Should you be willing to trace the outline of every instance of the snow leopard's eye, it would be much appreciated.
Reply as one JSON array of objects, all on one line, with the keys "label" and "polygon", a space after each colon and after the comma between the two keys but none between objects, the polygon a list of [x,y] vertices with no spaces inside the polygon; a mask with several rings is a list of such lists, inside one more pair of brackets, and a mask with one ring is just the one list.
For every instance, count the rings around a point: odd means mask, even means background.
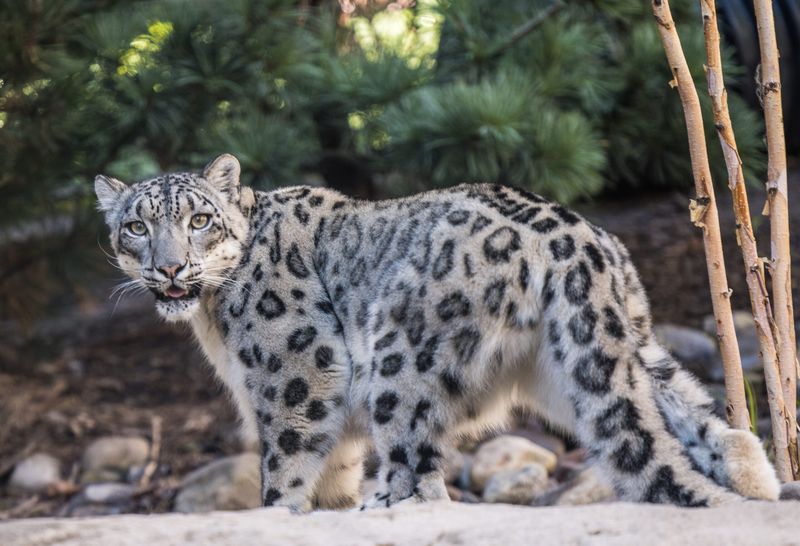
[{"label": "snow leopard's eye", "polygon": [[191,217],[190,223],[191,227],[196,230],[203,230],[209,227],[210,223],[210,215],[206,214],[196,214]]},{"label": "snow leopard's eye", "polygon": [[140,221],[134,221],[129,223],[125,226],[127,231],[130,235],[137,236],[137,237],[145,235],[147,233],[147,229],[144,223]]}]

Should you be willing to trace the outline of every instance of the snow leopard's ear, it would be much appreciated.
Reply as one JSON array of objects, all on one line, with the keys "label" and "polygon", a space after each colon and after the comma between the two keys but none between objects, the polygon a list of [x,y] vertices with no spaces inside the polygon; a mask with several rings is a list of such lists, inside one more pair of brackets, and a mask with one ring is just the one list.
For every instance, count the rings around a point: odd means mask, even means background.
[{"label": "snow leopard's ear", "polygon": [[124,183],[114,178],[101,175],[97,175],[94,181],[94,187],[98,202],[98,206],[99,210],[106,213],[112,210],[120,198],[128,188]]},{"label": "snow leopard's ear", "polygon": [[237,199],[240,174],[240,165],[237,159],[233,155],[227,154],[222,154],[206,166],[203,172],[203,176],[210,184],[229,196],[231,200]]}]

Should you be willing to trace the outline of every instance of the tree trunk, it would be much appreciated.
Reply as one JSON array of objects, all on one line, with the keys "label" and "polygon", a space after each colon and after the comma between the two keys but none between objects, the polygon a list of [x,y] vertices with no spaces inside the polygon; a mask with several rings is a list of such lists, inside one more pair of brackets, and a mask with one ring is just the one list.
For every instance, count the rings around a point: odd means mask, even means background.
[{"label": "tree trunk", "polygon": [[696,198],[690,201],[690,220],[702,230],[712,302],[721,354],[724,368],[729,422],[737,427],[747,407],[745,400],[741,363],[730,303],[730,295],[724,263],[718,216],[708,158],[699,99],[684,56],[679,38],[671,14],[667,0],[653,0],[652,7],[666,55],[674,78],[669,84],[678,89],[684,112],[688,135],[692,169],[695,184]]},{"label": "tree trunk", "polygon": [[[737,230],[736,234],[738,243],[741,248],[752,311],[757,327],[762,356],[770,355],[774,362],[776,352],[770,326],[770,308],[765,289],[765,283],[755,237],[753,231],[741,162],[729,113],[719,43],[720,39],[714,0],[700,0],[703,17],[707,63],[706,74],[709,94],[712,100],[712,108],[716,127],[728,171],[728,185],[732,193]],[[744,415],[736,414],[731,422],[737,428],[746,428],[750,425],[745,410]]]},{"label": "tree trunk", "polygon": [[796,392],[797,366],[791,283],[790,237],[788,223],[787,170],[784,130],[782,112],[779,60],[771,0],[754,0],[761,56],[760,91],[765,116],[768,152],[768,169],[766,185],[771,234],[771,271],[777,345],[778,349],[781,387],[785,405],[784,433],[787,437],[787,446],[790,467],[779,473],[783,481],[800,479],[800,466],[798,459],[797,426],[795,410],[796,406]]}]

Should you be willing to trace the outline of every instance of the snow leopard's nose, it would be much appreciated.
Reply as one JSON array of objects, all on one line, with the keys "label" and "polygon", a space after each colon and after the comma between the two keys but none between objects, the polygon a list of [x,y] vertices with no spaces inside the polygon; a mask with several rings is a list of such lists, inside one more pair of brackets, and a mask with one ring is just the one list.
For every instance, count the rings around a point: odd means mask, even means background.
[{"label": "snow leopard's nose", "polygon": [[170,279],[174,279],[180,271],[184,268],[186,264],[179,264],[163,265],[157,266],[158,270]]}]

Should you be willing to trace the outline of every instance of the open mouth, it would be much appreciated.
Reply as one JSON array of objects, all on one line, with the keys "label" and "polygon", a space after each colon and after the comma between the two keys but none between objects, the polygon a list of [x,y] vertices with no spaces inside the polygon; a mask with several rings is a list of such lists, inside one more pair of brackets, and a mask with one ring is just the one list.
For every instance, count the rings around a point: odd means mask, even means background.
[{"label": "open mouth", "polygon": [[196,298],[200,294],[201,288],[201,284],[195,284],[191,285],[186,288],[181,288],[174,284],[173,284],[164,291],[159,291],[155,289],[151,289],[154,293],[157,299],[164,302],[175,301],[188,300]]}]

